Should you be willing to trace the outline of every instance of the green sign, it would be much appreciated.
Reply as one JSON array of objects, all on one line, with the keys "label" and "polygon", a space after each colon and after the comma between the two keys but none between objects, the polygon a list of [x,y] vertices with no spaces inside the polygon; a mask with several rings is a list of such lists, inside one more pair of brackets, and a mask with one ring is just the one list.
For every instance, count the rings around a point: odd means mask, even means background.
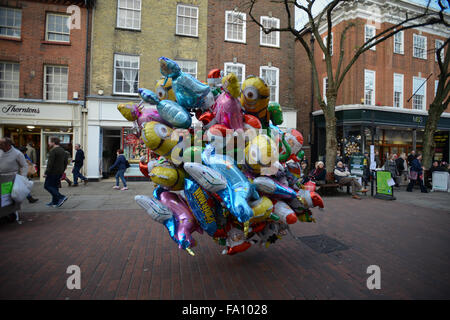
[{"label": "green sign", "polygon": [[388,181],[392,180],[391,179],[391,173],[388,171],[377,171],[376,174],[376,190],[377,194],[389,195],[392,196],[393,194],[393,188],[388,185]]},{"label": "green sign", "polygon": [[1,194],[3,195],[7,194],[11,194],[13,186],[13,182],[11,181],[7,182],[5,182],[1,184]]},{"label": "green sign", "polygon": [[359,154],[353,154],[350,158],[350,172],[353,174],[357,175],[362,176],[364,172],[364,156]]}]

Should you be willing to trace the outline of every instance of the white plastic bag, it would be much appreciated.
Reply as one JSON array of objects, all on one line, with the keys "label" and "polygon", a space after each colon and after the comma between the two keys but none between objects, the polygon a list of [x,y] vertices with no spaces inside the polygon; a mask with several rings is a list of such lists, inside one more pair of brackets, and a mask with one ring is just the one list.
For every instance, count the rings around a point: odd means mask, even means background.
[{"label": "white plastic bag", "polygon": [[16,202],[20,203],[24,201],[27,197],[29,193],[30,193],[33,186],[33,182],[29,180],[25,177],[21,175],[17,174],[16,174],[11,194],[11,198]]}]

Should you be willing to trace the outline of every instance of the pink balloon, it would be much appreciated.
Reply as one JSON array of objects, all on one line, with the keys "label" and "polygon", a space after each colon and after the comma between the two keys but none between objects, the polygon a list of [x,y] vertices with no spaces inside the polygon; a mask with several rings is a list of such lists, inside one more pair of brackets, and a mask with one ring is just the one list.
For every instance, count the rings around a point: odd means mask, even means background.
[{"label": "pink balloon", "polygon": [[218,124],[222,124],[234,130],[239,129],[243,129],[243,114],[241,105],[238,99],[233,97],[226,92],[220,94],[215,103],[215,108],[214,110],[216,114],[215,118]]},{"label": "pink balloon", "polygon": [[140,128],[144,123],[152,121],[156,121],[167,125],[172,128],[172,125],[164,120],[162,119],[157,110],[153,109],[145,108],[144,109],[138,110],[138,117],[137,121]]},{"label": "pink balloon", "polygon": [[160,199],[161,203],[168,207],[172,211],[176,221],[178,225],[175,236],[178,240],[179,248],[189,248],[195,246],[195,241],[192,237],[192,232],[197,231],[202,234],[204,232],[197,223],[193,215],[185,201],[182,197],[177,194],[173,192],[164,191],[160,195]]}]

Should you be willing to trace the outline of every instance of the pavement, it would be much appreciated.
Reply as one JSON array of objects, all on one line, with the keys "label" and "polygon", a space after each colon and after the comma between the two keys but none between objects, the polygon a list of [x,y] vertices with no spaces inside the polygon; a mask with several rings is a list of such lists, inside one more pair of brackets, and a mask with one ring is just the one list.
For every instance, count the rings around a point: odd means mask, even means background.
[{"label": "pavement", "polygon": [[[198,242],[193,257],[178,249],[162,226],[155,222],[134,203],[134,194],[151,194],[152,182],[130,182],[128,191],[112,190],[112,182],[94,182],[74,188],[63,187],[61,192],[69,196],[69,200],[60,208],[48,208],[44,205],[50,197],[37,182],[32,193],[41,200],[34,204],[24,204],[21,213],[22,224],[12,223],[0,223],[0,299],[244,299],[267,300],[320,299],[450,299],[450,209],[450,194],[441,192],[422,194],[417,190],[412,193],[401,191],[394,193],[398,200],[390,201],[376,199],[369,196],[357,201],[345,194],[324,198],[325,210],[312,209],[317,223],[297,223],[291,228],[298,240],[287,235],[268,248],[253,246],[245,252],[234,256],[220,255],[222,248],[207,235],[193,234]],[[78,265],[81,271],[81,289],[68,290],[66,283],[69,276],[66,272],[69,265]],[[371,290],[367,288],[368,266],[379,266],[381,273],[381,288]]]}]

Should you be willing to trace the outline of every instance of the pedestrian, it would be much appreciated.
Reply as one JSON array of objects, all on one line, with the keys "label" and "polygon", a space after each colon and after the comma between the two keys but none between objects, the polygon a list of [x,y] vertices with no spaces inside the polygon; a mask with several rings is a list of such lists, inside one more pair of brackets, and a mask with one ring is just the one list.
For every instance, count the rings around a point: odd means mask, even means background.
[{"label": "pedestrian", "polygon": [[399,184],[402,184],[407,180],[406,155],[405,153],[401,153],[399,157],[395,160],[399,177]]},{"label": "pedestrian", "polygon": [[302,161],[301,164],[301,177],[304,178],[302,177],[307,177],[309,175],[309,171],[307,162],[306,161]]},{"label": "pedestrian", "polygon": [[370,161],[369,152],[365,151],[367,152],[364,152],[363,169],[363,177],[362,175],[364,186],[366,187],[370,181]]},{"label": "pedestrian", "polygon": [[411,150],[411,151],[407,158],[408,165],[410,168],[413,161],[416,157],[416,153],[415,150]]},{"label": "pedestrian", "polygon": [[[128,162],[123,154],[124,153],[123,149],[118,149],[117,152],[117,158],[113,165],[110,167],[110,171],[115,168],[119,169],[118,170],[115,176],[116,180],[116,185],[112,188],[116,189],[118,189],[122,190],[120,191],[128,190],[128,189],[124,175],[124,174],[126,170],[129,166]],[[119,183],[119,178],[121,179],[123,184],[123,188],[120,189],[120,188]]]},{"label": "pedestrian", "polygon": [[379,154],[379,151],[375,151],[375,154],[374,159],[376,164],[376,168],[380,168],[381,166],[381,162]]},{"label": "pedestrian", "polygon": [[368,189],[362,187],[362,185],[353,177],[349,177],[350,173],[346,167],[344,167],[343,161],[339,161],[336,166],[334,173],[337,183],[342,186],[346,186],[350,185],[352,188],[352,198],[357,199],[361,199],[357,194],[356,196],[356,192],[367,193]]},{"label": "pedestrian", "polygon": [[391,176],[395,183],[395,187],[399,187],[398,183],[398,179],[399,173],[398,175],[397,165],[395,161],[396,154],[391,154],[385,164],[385,170],[390,172],[391,174]]},{"label": "pedestrian", "polygon": [[80,171],[84,163],[85,155],[84,157],[84,152],[81,148],[81,144],[76,144],[75,147],[76,153],[74,161],[73,159],[74,164],[73,171],[72,169],[73,177],[73,187],[74,187],[78,186],[78,178],[79,178],[83,181],[85,186],[88,182],[88,179],[84,176],[82,175]]},{"label": "pedestrian", "polygon": [[52,201],[46,204],[47,206],[52,207],[60,207],[68,198],[67,196],[63,195],[59,192],[59,187],[61,178],[67,165],[68,159],[68,155],[65,151],[60,145],[60,139],[57,137],[50,137],[49,144],[48,142],[50,151],[48,156],[47,167],[45,173],[45,177],[44,188],[50,193],[52,197]]},{"label": "pedestrian", "polygon": [[[27,147],[21,147],[20,150],[23,154],[28,165],[27,178],[33,177],[31,176],[36,173],[35,169],[34,168],[34,162],[33,164],[27,153]],[[28,199],[29,203],[34,203],[38,201],[38,199],[32,197],[31,192],[27,195],[27,201]]]},{"label": "pedestrian", "polygon": [[410,174],[410,182],[407,187],[407,191],[411,193],[416,182],[418,182],[422,193],[428,193],[428,192],[423,182],[423,168],[421,163],[422,157],[421,153],[420,155],[419,153],[411,163]]},{"label": "pedestrian", "polygon": [[33,164],[36,164],[37,162],[37,154],[32,142],[29,142],[26,147],[26,153],[28,156],[30,160]]},{"label": "pedestrian", "polygon": [[71,156],[69,152],[66,150],[63,151],[66,153],[67,162],[66,160],[65,164],[64,171],[61,177],[59,184],[59,188],[62,188],[61,181],[66,181],[70,187],[72,186],[72,182],[67,176],[65,172],[67,168],[68,164],[68,161]]}]

